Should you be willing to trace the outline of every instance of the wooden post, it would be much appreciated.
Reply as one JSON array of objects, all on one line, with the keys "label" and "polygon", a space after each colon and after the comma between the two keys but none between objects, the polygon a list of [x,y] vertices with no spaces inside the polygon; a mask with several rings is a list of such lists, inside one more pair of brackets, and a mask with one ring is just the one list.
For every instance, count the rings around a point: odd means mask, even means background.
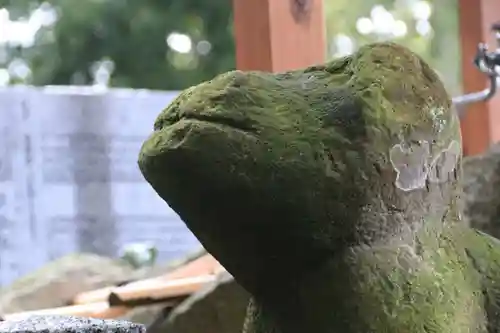
[{"label": "wooden post", "polygon": [[296,69],[325,62],[326,50],[323,7],[323,0],[233,0],[237,68],[241,70],[258,70],[276,72]]},{"label": "wooden post", "polygon": [[[463,93],[478,91],[486,88],[488,83],[486,76],[478,71],[474,66],[472,62],[476,52],[478,43],[487,42],[491,49],[496,48],[496,42],[493,35],[490,30],[491,25],[500,20],[500,1],[496,0],[458,0],[459,20],[459,31],[461,43],[461,60],[463,87]],[[480,153],[487,149],[491,144],[500,140],[500,95],[496,95],[489,101],[472,105],[468,107],[467,112],[462,120],[461,125],[463,140],[464,155],[472,155]]]}]

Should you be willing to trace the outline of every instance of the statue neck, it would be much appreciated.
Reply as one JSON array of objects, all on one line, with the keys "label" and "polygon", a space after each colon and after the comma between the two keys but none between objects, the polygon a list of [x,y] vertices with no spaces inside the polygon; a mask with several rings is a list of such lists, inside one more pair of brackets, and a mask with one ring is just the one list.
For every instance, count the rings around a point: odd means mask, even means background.
[{"label": "statue neck", "polygon": [[306,332],[327,333],[336,327],[340,328],[345,327],[344,321],[351,311],[338,299],[350,299],[349,280],[353,277],[348,261],[343,253],[337,257],[333,257],[322,266],[295,280],[291,279],[274,288],[272,294],[264,294],[259,297],[253,297],[248,308],[243,333],[302,333]]},{"label": "statue neck", "polygon": [[[363,285],[366,277],[364,269],[380,256],[374,254],[386,255],[404,253],[414,253],[408,251],[421,246],[421,242],[425,242],[430,233],[451,232],[461,224],[453,223],[443,225],[441,220],[430,221],[430,229],[424,226],[419,232],[411,233],[407,239],[396,236],[388,241],[379,244],[355,246],[342,251],[319,266],[303,274],[292,277],[280,283],[276,281],[263,293],[251,301],[248,310],[244,333],[295,333],[312,332],[316,333],[343,332],[362,332],[371,330],[363,328],[370,327],[369,318],[358,313],[357,306],[363,302],[358,289],[359,285]],[[431,242],[426,245],[428,247],[439,246]],[[410,255],[405,263],[412,264]],[[417,237],[420,243],[414,243]],[[398,248],[402,251],[393,251]],[[431,240],[436,237],[431,235]]]},{"label": "statue neck", "polygon": [[269,310],[266,311],[265,307],[259,304],[258,304],[256,300],[252,298],[248,306],[246,317],[244,325],[243,333],[285,333],[280,327],[277,321]]}]

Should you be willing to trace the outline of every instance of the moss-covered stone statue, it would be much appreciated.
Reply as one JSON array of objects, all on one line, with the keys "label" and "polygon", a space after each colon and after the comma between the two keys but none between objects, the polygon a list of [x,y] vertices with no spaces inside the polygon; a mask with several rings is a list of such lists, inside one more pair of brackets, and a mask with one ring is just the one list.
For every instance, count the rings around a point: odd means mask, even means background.
[{"label": "moss-covered stone statue", "polygon": [[445,89],[435,73],[422,59],[403,47],[389,42],[364,46],[355,54],[326,64],[280,74],[233,71],[186,90],[158,117],[151,136],[142,147],[138,163],[146,179],[158,193],[182,218],[202,243],[253,296],[243,332],[250,333],[462,333],[500,332],[500,242],[461,223],[460,207],[461,143],[459,124]]}]

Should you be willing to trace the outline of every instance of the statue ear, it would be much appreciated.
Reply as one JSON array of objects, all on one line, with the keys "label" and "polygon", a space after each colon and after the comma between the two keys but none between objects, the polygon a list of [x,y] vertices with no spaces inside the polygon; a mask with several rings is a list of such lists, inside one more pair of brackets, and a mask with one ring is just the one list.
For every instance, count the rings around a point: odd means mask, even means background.
[{"label": "statue ear", "polygon": [[419,143],[413,144],[406,148],[399,144],[393,146],[390,151],[390,159],[396,173],[395,186],[404,191],[408,191],[425,187],[426,182],[429,170],[427,161],[430,155],[429,145],[427,141],[420,141]]},{"label": "statue ear", "polygon": [[455,140],[453,140],[448,147],[439,153],[434,159],[431,164],[429,175],[429,181],[436,183],[441,183],[449,180],[450,175],[453,174],[459,161],[461,153],[461,148],[459,142]]}]

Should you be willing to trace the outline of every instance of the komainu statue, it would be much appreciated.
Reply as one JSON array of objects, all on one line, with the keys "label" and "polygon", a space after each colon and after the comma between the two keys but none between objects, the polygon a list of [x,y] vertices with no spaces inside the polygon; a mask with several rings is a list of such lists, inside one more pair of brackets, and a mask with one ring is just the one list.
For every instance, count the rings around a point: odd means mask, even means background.
[{"label": "komainu statue", "polygon": [[500,332],[500,241],[461,223],[461,140],[459,122],[448,95],[437,75],[422,59],[407,49],[394,43],[378,43],[363,46],[354,54],[325,64],[279,74],[233,71],[186,90],[158,116],[152,134],[143,145],[139,158],[139,166],[146,179],[161,197],[176,211],[202,243],[252,296],[243,333],[461,333]]}]

